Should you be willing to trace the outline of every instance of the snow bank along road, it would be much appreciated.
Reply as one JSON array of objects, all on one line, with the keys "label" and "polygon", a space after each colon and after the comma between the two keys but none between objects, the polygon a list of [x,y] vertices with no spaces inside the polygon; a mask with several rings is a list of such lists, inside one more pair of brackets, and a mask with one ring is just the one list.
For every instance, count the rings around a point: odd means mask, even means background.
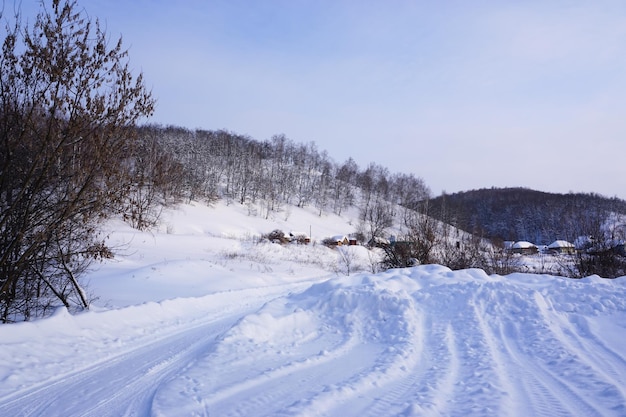
[{"label": "snow bank along road", "polygon": [[357,275],[320,282],[228,292],[195,299],[182,299],[72,317],[62,313],[48,320],[0,327],[0,415],[93,416],[439,416],[625,416],[626,408],[626,278],[606,280],[595,277],[577,280],[535,275],[488,276],[480,270],[451,271],[439,266],[426,266],[371,275]]}]

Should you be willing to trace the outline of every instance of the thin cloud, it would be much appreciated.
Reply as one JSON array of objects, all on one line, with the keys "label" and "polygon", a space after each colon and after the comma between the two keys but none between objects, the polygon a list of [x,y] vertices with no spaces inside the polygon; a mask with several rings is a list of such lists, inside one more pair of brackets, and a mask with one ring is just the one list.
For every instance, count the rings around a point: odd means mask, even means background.
[{"label": "thin cloud", "polygon": [[[626,152],[624,110],[626,106],[626,6],[620,1],[444,2],[280,1],[258,2],[222,1],[159,2],[85,1],[85,9],[105,21],[114,38],[120,32],[131,49],[131,63],[141,69],[159,101],[154,121],[210,129],[224,128],[262,140],[280,132],[299,142],[314,141],[338,161],[351,156],[363,166],[374,160],[394,171],[411,172],[422,177],[435,192],[495,186],[527,186],[549,191],[594,191],[626,198],[618,158]],[[554,166],[569,175],[545,176]],[[585,169],[595,159],[593,169]]]}]

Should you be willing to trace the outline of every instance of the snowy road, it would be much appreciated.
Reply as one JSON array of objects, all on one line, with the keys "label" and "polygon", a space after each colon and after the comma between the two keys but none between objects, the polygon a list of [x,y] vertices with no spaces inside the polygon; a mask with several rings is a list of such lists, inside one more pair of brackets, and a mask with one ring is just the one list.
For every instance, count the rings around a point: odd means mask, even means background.
[{"label": "snowy road", "polygon": [[[194,363],[198,356],[214,348],[218,338],[244,316],[254,312],[269,300],[306,287],[311,283],[297,283],[249,290],[230,291],[193,299],[179,299],[157,304],[152,303],[109,312],[71,316],[64,312],[48,320],[56,323],[39,332],[42,322],[0,327],[2,351],[0,355],[0,370],[10,369],[0,385],[0,416],[149,416],[152,398],[160,385]],[[35,356],[38,349],[47,349],[47,355]],[[33,334],[38,334],[37,340],[33,340]]]},{"label": "snowy road", "polygon": [[[227,292],[196,299],[183,299],[73,317],[63,314],[43,322],[0,327],[4,354],[9,353],[15,364],[1,367],[0,415],[18,416],[490,416],[625,416],[626,408],[626,279],[608,280],[597,278],[575,280],[536,275],[488,276],[479,270],[453,271],[437,266],[427,266],[372,275],[365,274],[322,281]],[[61,332],[40,342],[50,346],[50,355],[33,358],[32,326]],[[29,380],[28,370],[38,366],[42,374]]]},{"label": "snowy road", "polygon": [[42,416],[46,415],[117,416],[138,416],[149,415],[152,396],[162,381],[173,376],[192,362],[198,354],[211,348],[217,336],[235,322],[237,315],[216,322],[169,334],[148,344],[106,359],[107,360],[66,375],[48,385],[22,393],[14,400],[2,405],[3,415],[33,415]]}]

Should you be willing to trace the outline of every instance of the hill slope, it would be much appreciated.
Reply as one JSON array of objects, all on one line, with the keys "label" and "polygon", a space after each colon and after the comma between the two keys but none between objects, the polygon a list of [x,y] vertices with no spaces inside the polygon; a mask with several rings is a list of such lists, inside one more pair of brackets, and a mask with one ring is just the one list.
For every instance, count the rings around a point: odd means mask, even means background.
[{"label": "hill slope", "polygon": [[522,188],[489,188],[443,195],[430,200],[430,212],[433,216],[454,222],[459,228],[479,233],[486,237],[507,240],[525,240],[540,244],[549,244],[558,239],[574,240],[578,236],[588,234],[590,229],[605,221],[609,213],[626,214],[626,201],[615,198],[608,198],[594,194],[583,194],[579,193],[561,194],[548,193]]},{"label": "hill slope", "polygon": [[[501,415],[588,415],[621,416],[626,413],[626,340],[626,277],[609,280],[592,277],[577,280],[541,275],[488,276],[480,270],[454,271],[435,265],[373,273],[363,271],[346,275],[341,253],[318,245],[281,245],[257,241],[249,236],[277,227],[303,229],[306,221],[322,235],[351,225],[349,217],[319,217],[299,208],[288,216],[269,220],[248,216],[242,208],[190,206],[168,214],[161,229],[150,233],[133,231],[123,224],[111,224],[110,239],[127,244],[122,254],[91,274],[92,291],[101,296],[93,311],[73,316],[61,309],[51,318],[0,327],[0,415],[92,416],[309,415],[346,416]],[[368,253],[364,248],[355,248],[354,259],[366,265]]]}]

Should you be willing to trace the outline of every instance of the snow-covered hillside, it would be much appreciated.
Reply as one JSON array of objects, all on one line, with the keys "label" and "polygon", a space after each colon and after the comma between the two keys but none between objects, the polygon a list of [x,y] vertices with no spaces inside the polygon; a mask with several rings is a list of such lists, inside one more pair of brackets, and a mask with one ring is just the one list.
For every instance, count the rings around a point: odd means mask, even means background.
[{"label": "snow-covered hillside", "polygon": [[89,275],[91,295],[99,297],[90,312],[73,315],[62,309],[49,319],[0,326],[0,416],[525,416],[626,416],[626,277],[610,280],[593,277],[577,280],[541,275],[488,276],[481,270],[454,271],[435,265],[374,273],[377,255],[357,246],[342,253],[319,245],[281,245],[258,241],[257,236],[274,230],[310,232],[314,239],[353,232],[355,225],[350,217],[318,216],[311,210],[292,208],[269,219],[251,216],[247,207],[220,205],[210,208],[195,204],[166,213],[159,231],[138,232],[121,223],[110,224],[110,240],[120,254]]}]

